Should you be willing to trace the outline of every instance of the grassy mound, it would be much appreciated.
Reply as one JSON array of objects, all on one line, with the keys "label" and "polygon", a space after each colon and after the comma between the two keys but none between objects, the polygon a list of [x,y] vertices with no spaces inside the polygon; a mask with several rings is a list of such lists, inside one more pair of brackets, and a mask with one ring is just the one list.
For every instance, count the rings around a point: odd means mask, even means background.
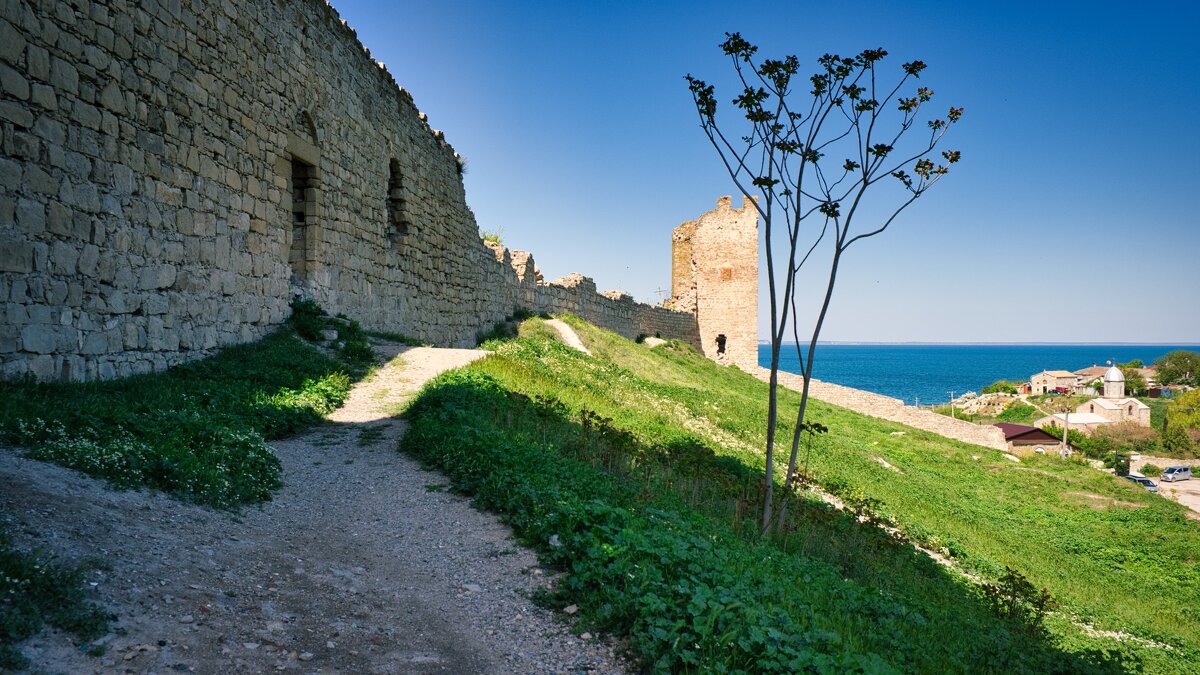
[{"label": "grassy mound", "polygon": [[[547,560],[569,572],[548,603],[576,605],[587,624],[628,635],[634,650],[655,670],[1014,672],[1031,671],[1092,672],[1143,667],[1157,671],[1183,671],[1197,659],[1196,562],[1200,531],[1176,506],[1083,466],[1046,460],[1014,465],[998,453],[817,403],[811,417],[832,429],[810,449],[808,477],[849,504],[847,512],[832,509],[807,492],[791,497],[786,532],[768,540],[756,534],[766,385],[734,369],[720,368],[681,344],[649,349],[567,316],[596,358],[561,346],[536,318],[522,325],[519,340],[492,344],[495,355],[433,381],[414,405],[403,448],[448,473],[457,487],[504,516]],[[990,593],[914,550],[911,540],[942,551],[992,584]],[[1089,637],[1071,617],[1175,646],[1171,653],[1141,643]],[[1043,586],[1062,606],[1041,624],[1033,606]],[[785,395],[784,419],[799,397]],[[1160,591],[1168,585],[1180,590],[1173,600]],[[891,534],[875,525],[887,522],[900,528]]]},{"label": "grassy mound", "polygon": [[229,348],[212,358],[172,368],[167,371],[106,382],[66,384],[39,384],[28,381],[0,381],[0,442],[24,447],[26,456],[63,465],[124,486],[150,486],[186,500],[225,508],[268,500],[280,484],[280,463],[264,442],[311,426],[346,399],[351,383],[350,373],[361,372],[362,361],[329,358],[285,329],[257,343]]}]

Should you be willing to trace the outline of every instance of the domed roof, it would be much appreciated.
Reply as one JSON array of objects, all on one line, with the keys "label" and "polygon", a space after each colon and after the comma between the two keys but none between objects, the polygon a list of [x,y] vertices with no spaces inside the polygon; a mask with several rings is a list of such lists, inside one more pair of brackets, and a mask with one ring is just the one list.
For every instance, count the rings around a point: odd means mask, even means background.
[{"label": "domed roof", "polygon": [[1105,372],[1103,379],[1106,382],[1124,382],[1125,378],[1121,370],[1114,365]]}]

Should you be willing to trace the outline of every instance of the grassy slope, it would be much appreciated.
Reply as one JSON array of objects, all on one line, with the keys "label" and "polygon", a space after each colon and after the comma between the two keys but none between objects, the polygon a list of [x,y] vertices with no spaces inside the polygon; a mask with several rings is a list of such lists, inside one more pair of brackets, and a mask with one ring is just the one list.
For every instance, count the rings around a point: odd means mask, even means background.
[{"label": "grassy slope", "polygon": [[[1185,519],[1179,507],[1077,465],[1049,461],[1017,466],[993,452],[817,403],[811,414],[832,429],[813,451],[812,473],[823,486],[855,503],[873,504],[921,543],[950,550],[963,565],[993,579],[1009,564],[1049,590],[1072,611],[1103,628],[1124,630],[1179,646],[1184,657],[1195,660],[1197,616],[1192,611],[1198,585],[1194,558],[1200,528]],[[755,466],[761,468],[761,435],[765,420],[765,385],[736,370],[720,368],[684,347],[670,346],[650,350],[570,318],[597,360],[542,343],[549,333],[534,319],[521,327],[529,340],[501,347],[496,355],[467,369],[494,377],[506,390],[527,395],[537,405],[471,401],[470,430],[507,445],[509,453],[545,444],[538,464],[586,460],[609,477],[606,489],[580,496],[635,509],[639,500],[705,515],[714,531],[746,535],[751,520],[739,500],[712,487],[716,481],[744,490]],[[988,623],[977,594],[905,546],[888,546],[853,521],[803,501],[792,506],[798,517],[793,533],[776,542],[745,544],[786,551],[785,564],[832,569],[851,586],[811,582],[807,597],[789,601],[819,607],[823,623],[860,653],[884,654],[897,668],[922,670],[963,657],[950,669],[1010,669],[1031,661],[998,662],[994,649],[1014,637]],[[658,447],[663,457],[689,459],[683,449],[699,443],[736,462],[710,462],[702,468],[674,459],[646,462],[626,455],[613,460],[578,448],[572,432],[545,420],[578,417],[581,410],[595,411],[620,433],[628,433],[643,456]],[[900,624],[877,620],[865,628],[827,596],[851,595],[869,588],[915,613],[937,639],[927,641]],[[419,404],[409,447],[454,475],[477,458],[442,460],[470,445],[479,453],[490,452],[482,445],[446,432],[447,417],[422,434],[423,416],[442,415]],[[523,468],[499,468],[511,460],[501,452],[459,486],[477,493],[484,503],[504,512],[507,497],[487,497],[489,481],[524,485]],[[1059,648],[1074,651],[1098,646],[1060,616],[1050,620]],[[1178,657],[1126,645],[1153,670],[1177,670]],[[425,399],[430,401],[461,384],[434,386]],[[642,650],[661,660],[671,649],[660,645]],[[872,458],[881,456],[903,473],[885,468]],[[1106,497],[1139,506],[1128,509],[1105,501]],[[797,397],[786,394],[783,406],[794,410]],[[527,516],[509,514],[519,527]],[[1158,596],[1168,586],[1180,592]],[[914,644],[929,654],[911,653]]]},{"label": "grassy slope", "polygon": [[362,373],[352,364],[324,356],[285,328],[257,343],[228,348],[211,358],[172,368],[163,373],[136,376],[114,381],[76,384],[38,384],[28,381],[0,381],[0,441],[25,448],[27,456],[61,464],[127,487],[145,485],[188,500],[224,508],[268,500],[279,484],[279,463],[264,442],[314,425],[346,398],[352,381],[347,372]]},{"label": "grassy slope", "polygon": [[[77,384],[39,384],[26,380],[0,382],[0,442],[21,446],[27,456],[63,465],[105,479],[121,487],[148,486],[186,500],[227,508],[268,500],[280,483],[280,463],[264,442],[314,425],[348,396],[352,374],[361,375],[367,363],[344,352],[337,359],[326,357],[285,328],[257,343],[227,348],[214,357],[157,373],[104,382]],[[80,567],[15,547],[0,526],[0,670],[27,665],[13,646],[49,624],[86,641],[105,632],[107,616],[88,601]],[[310,320],[315,331],[325,326],[324,317]]]},{"label": "grassy slope", "polygon": [[[1006,565],[1018,569],[1081,617],[1106,630],[1121,630],[1195,650],[1200,647],[1200,523],[1188,519],[1183,506],[1150,494],[1128,482],[1074,463],[1063,463],[1050,458],[1029,458],[1016,465],[995,452],[818,402],[811,407],[810,417],[832,429],[812,460],[816,479],[838,493],[855,492],[881,500],[883,507],[906,531],[936,548],[946,547],[967,567],[994,579]],[[708,371],[721,370],[678,350],[652,362],[635,349],[581,321],[572,322],[591,350],[638,374],[655,379],[662,364],[671,363],[676,371],[697,373],[689,382],[716,404],[707,415],[718,425],[735,428],[757,443],[762,436],[757,410],[766,387],[747,376],[706,377]],[[794,410],[799,397],[789,392],[783,398],[783,408]],[[901,471],[899,475],[870,458],[881,457]],[[722,404],[736,390],[732,406]],[[1111,505],[1114,500],[1130,506]]]}]

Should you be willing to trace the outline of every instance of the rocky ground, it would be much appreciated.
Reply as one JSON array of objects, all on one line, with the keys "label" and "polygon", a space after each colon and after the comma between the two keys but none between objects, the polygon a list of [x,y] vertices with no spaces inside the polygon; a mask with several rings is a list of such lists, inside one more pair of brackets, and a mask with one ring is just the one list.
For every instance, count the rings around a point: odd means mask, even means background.
[{"label": "rocky ground", "polygon": [[112,633],[99,640],[105,653],[93,658],[64,636],[47,630],[21,647],[39,671],[79,673],[264,672],[346,673],[491,673],[624,672],[628,667],[608,644],[588,634],[576,636],[561,616],[534,606],[528,595],[550,582],[531,552],[515,544],[510,529],[445,490],[446,480],[395,451],[405,424],[391,415],[432,375],[479,357],[479,351],[424,348],[390,348],[399,358],[356,387],[350,400],[323,426],[273,446],[283,463],[285,486],[272,502],[235,514],[184,504],[158,493],[113,490],[81,474],[0,450],[0,508],[19,544],[43,547],[71,561],[96,556],[107,568],[93,573],[94,597],[117,616]]}]

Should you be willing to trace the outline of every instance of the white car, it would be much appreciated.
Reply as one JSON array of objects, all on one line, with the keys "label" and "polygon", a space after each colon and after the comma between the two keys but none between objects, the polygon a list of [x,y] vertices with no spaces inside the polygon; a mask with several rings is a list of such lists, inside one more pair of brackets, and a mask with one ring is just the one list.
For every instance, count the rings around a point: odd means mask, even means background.
[{"label": "white car", "polygon": [[1173,482],[1181,480],[1187,480],[1192,478],[1191,466],[1172,466],[1164,470],[1160,478],[1161,482]]}]

